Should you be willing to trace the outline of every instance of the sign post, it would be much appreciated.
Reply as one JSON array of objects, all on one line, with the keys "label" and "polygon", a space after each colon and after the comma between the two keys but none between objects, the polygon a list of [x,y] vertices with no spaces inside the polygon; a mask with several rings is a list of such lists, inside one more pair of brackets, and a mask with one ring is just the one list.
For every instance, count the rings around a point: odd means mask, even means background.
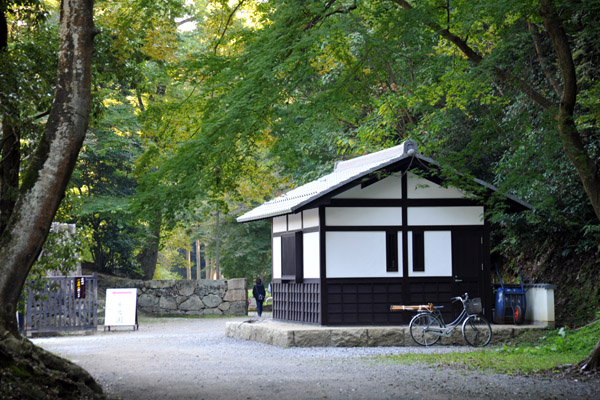
[{"label": "sign post", "polygon": [[137,288],[119,288],[117,289],[107,289],[106,294],[105,317],[104,331],[108,327],[109,332],[111,327],[112,326],[133,326],[133,330],[138,330],[137,311]]}]

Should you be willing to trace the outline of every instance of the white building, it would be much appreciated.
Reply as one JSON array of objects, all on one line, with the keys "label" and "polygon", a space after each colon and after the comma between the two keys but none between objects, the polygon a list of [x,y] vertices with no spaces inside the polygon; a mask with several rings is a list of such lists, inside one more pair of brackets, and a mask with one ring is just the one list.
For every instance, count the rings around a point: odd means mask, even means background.
[{"label": "white building", "polygon": [[[490,265],[489,226],[485,220],[485,205],[472,196],[454,187],[446,187],[438,176],[439,169],[435,161],[418,154],[415,141],[407,141],[398,146],[336,164],[332,173],[289,192],[254,209],[238,218],[238,223],[272,218],[272,232],[274,319],[330,325],[406,324],[412,314],[389,312],[390,305],[429,303],[448,306],[451,297],[468,292],[471,297],[482,297],[485,315],[491,320],[493,296],[490,280]],[[507,195],[505,203],[518,210],[526,209],[529,205]],[[497,191],[494,187],[481,181],[476,181],[488,194]]]}]

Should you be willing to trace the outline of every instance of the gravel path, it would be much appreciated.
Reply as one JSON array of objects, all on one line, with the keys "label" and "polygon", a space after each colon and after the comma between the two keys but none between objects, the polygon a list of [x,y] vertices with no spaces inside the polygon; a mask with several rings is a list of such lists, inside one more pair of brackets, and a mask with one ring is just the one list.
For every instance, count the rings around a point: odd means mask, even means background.
[{"label": "gravel path", "polygon": [[424,352],[469,351],[469,348],[443,347],[325,348],[281,348],[249,341],[243,341],[225,337],[225,322],[238,321],[248,318],[214,319],[191,319],[161,318],[141,320],[139,331],[122,330],[98,333],[91,336],[74,336],[34,339],[34,343],[75,362],[89,371],[103,387],[108,396],[125,399],[275,399],[447,399],[451,398],[482,399],[600,399],[600,389],[595,382],[586,382],[494,375],[440,368],[400,365],[377,360],[378,355]]}]

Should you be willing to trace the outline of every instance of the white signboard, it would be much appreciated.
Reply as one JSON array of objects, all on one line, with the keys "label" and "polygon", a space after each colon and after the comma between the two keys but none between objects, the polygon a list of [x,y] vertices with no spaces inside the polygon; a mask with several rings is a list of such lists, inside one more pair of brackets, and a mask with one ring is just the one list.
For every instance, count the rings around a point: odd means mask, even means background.
[{"label": "white signboard", "polygon": [[107,289],[106,294],[105,317],[105,326],[120,326],[124,325],[135,326],[137,325],[136,317],[137,297],[137,288],[119,288],[117,289]]}]

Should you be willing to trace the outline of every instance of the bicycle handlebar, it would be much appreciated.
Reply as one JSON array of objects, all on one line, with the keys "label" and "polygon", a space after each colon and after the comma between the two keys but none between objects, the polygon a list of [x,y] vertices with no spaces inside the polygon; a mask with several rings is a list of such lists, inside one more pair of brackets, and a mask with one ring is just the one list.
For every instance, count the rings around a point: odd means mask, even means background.
[{"label": "bicycle handlebar", "polygon": [[460,296],[458,296],[451,298],[452,302],[460,301],[464,303],[465,302],[469,299],[468,293],[465,293],[464,296],[464,298]]}]

